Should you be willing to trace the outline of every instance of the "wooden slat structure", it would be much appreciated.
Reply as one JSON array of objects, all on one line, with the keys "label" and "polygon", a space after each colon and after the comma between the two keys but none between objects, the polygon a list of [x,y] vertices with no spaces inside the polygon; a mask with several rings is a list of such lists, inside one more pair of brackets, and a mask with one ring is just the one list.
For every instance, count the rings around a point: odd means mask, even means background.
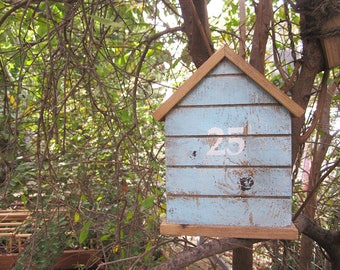
[{"label": "wooden slat structure", "polygon": [[173,235],[185,235],[248,238],[261,239],[297,239],[297,231],[291,220],[291,197],[292,193],[291,178],[291,117],[301,117],[305,111],[284,93],[272,84],[261,74],[227,47],[223,47],[214,54],[167,100],[153,113],[156,120],[165,121],[167,219],[161,226],[161,233]]},{"label": "wooden slat structure", "polygon": [[0,210],[0,238],[8,239],[7,240],[6,253],[10,254],[15,253],[22,251],[24,241],[29,238],[32,234],[22,233],[18,232],[18,229],[31,213],[25,210]]},{"label": "wooden slat structure", "polygon": [[[186,81],[177,89],[175,93],[166,100],[153,114],[153,116],[156,120],[163,121],[168,112],[190,92],[198,85],[201,81],[221,60],[226,59],[236,66],[243,73],[244,73],[264,90],[281,104],[288,109],[290,113],[296,117],[300,117],[304,114],[304,110],[284,93],[265,78],[262,74],[249,64],[245,62],[243,58],[236,54],[228,47],[224,46],[216,52]],[[231,65],[231,69],[235,69]]]},{"label": "wooden slat structure", "polygon": [[[178,235],[198,235],[196,234],[203,235],[209,237],[219,237],[223,238],[227,236],[233,238],[254,238],[254,235],[258,239],[276,239],[295,240],[297,237],[297,233],[296,229],[294,225],[278,229],[273,227],[261,227],[247,226],[243,227],[237,226],[213,226],[191,225],[169,224],[163,224],[160,229],[161,234]],[[270,234],[270,238],[268,237]]]},{"label": "wooden slat structure", "polygon": [[332,34],[333,31],[336,32],[336,30],[340,28],[340,14],[337,14],[329,19],[324,25],[322,30],[326,33],[328,32],[330,34],[326,34],[326,36],[321,39],[321,43],[323,48],[324,55],[326,60],[327,67],[330,69],[340,66],[340,36],[339,32],[336,34]]},{"label": "wooden slat structure", "polygon": [[[22,233],[20,227],[27,218],[31,215],[31,211],[21,210],[0,210],[0,238],[2,241],[3,246],[0,246],[0,270],[7,270],[12,268],[15,264],[18,258],[19,253],[23,251],[25,241],[31,237],[31,233]],[[97,265],[100,260],[100,256],[98,251],[94,249],[90,249],[88,250],[65,250],[62,255],[57,261],[53,269],[78,269],[76,265],[85,264],[83,265],[93,266]]]}]

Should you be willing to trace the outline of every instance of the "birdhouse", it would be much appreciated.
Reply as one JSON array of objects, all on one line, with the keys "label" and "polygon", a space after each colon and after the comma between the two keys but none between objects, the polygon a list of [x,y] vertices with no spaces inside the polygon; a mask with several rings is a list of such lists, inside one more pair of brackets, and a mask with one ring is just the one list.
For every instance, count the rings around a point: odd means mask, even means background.
[{"label": "birdhouse", "polygon": [[332,68],[336,68],[334,67],[340,66],[340,37],[339,30],[337,33],[336,30],[340,28],[340,14],[337,14],[329,19],[324,25],[322,29],[323,33],[325,36],[321,39],[321,43],[323,48],[324,55],[326,60],[327,67],[331,69]]},{"label": "birdhouse", "polygon": [[259,72],[228,48],[224,46],[214,54],[168,99],[154,112],[154,118],[165,122],[165,131],[167,218],[160,228],[162,234],[265,239],[297,239],[297,231],[291,220],[292,205],[291,200],[292,193],[291,176],[292,163],[291,150],[291,117],[301,117],[305,111],[271,83]]}]

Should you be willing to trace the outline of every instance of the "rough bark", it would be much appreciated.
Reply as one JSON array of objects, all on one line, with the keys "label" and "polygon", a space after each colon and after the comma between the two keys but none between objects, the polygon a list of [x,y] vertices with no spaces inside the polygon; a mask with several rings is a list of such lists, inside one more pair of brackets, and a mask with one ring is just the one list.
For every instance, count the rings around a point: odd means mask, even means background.
[{"label": "rough bark", "polygon": [[[255,29],[250,58],[250,64],[257,69],[260,73],[264,74],[266,45],[267,43],[269,33],[270,23],[273,16],[272,11],[272,0],[260,0],[256,8],[256,18]],[[253,262],[253,252],[252,245],[250,244],[245,248],[240,248],[233,250],[233,269],[240,270],[251,270]]]},{"label": "rough bark", "polygon": [[240,19],[239,32],[240,36],[239,41],[239,52],[238,52],[241,57],[245,59],[246,55],[246,17],[245,0],[239,0],[239,7]]},{"label": "rough bark", "polygon": [[188,45],[190,53],[194,63],[197,67],[201,66],[209,57],[214,51],[213,46],[211,40],[209,24],[208,20],[207,7],[206,0],[179,0],[184,21],[184,30],[188,38]]},{"label": "rough bark", "polygon": [[313,240],[317,242],[328,254],[331,260],[332,268],[334,270],[340,269],[340,231],[332,231],[326,230],[321,227],[308,217],[304,215],[300,215],[296,220],[295,224],[299,231],[300,232],[309,237]]},{"label": "rough bark", "polygon": [[[318,189],[323,178],[321,172],[322,165],[332,140],[332,136],[330,133],[330,113],[332,98],[336,87],[334,83],[327,89],[327,84],[328,72],[325,72],[321,89],[319,94],[317,111],[314,116],[320,119],[316,119],[317,127],[316,140],[313,151],[313,160],[311,170],[309,176],[309,184],[308,182],[310,200],[306,205],[304,213],[310,218],[314,218],[315,212],[317,205],[316,190]],[[312,259],[313,243],[310,238],[303,235],[301,245],[300,269],[310,269],[310,263]]]},{"label": "rough bark", "polygon": [[232,239],[214,239],[210,241],[191,249],[185,251],[180,253],[158,266],[153,269],[156,270],[174,270],[181,269],[195,262],[213,255],[222,253],[233,249],[238,248],[252,244],[259,241],[256,240]]},{"label": "rough bark", "polygon": [[[323,56],[320,42],[317,40],[307,40],[304,42],[304,46],[303,55],[304,53],[302,68],[297,80],[291,90],[292,95],[292,99],[304,109],[306,109],[308,104],[316,75],[321,71],[324,63],[324,59]],[[304,116],[299,118],[293,118],[292,123],[292,143],[293,161],[297,158],[298,154],[300,151],[302,143],[300,140],[301,131],[305,122]]]},{"label": "rough bark", "polygon": [[252,44],[252,48],[250,58],[250,64],[256,68],[260,72],[264,75],[266,45],[268,38],[271,20],[273,16],[272,9],[272,0],[260,0],[256,8],[256,19],[254,35]]},{"label": "rough bark", "polygon": [[234,270],[240,270],[253,269],[253,247],[252,243],[248,243],[243,247],[233,249],[232,268]]},{"label": "rough bark", "polygon": [[[304,9],[299,8],[305,4],[305,0],[299,0],[297,2],[300,13],[300,26],[302,35],[303,47],[303,55],[301,71],[296,81],[291,89],[292,99],[304,109],[306,109],[313,89],[314,81],[318,73],[324,69],[325,63],[321,43],[316,37],[306,36],[304,33],[308,32],[308,29],[314,27],[314,22],[317,18],[313,18],[304,11]],[[296,160],[302,144],[300,137],[301,131],[305,122],[304,116],[299,118],[294,118],[292,122],[292,144],[293,160]]]},{"label": "rough bark", "polygon": [[[180,253],[156,267],[152,270],[174,270],[181,269],[195,262],[216,254],[219,254],[231,250],[240,248],[244,249],[261,240],[231,239],[212,239],[212,240],[202,244],[194,248],[192,248]],[[295,224],[300,233],[302,233],[316,242],[328,253],[331,260],[333,270],[337,270],[340,269],[340,231],[333,231],[325,230],[311,219],[305,215],[301,215],[296,219]],[[244,268],[233,268],[234,269],[246,269]]]},{"label": "rough bark", "polygon": [[[291,90],[293,100],[306,110],[311,95],[315,79],[318,73],[324,69],[324,65],[325,63],[321,45],[319,39],[318,39],[305,33],[310,33],[310,29],[315,28],[315,21],[320,21],[312,15],[306,7],[306,2],[301,0],[296,2],[300,11],[300,25],[303,44],[303,59],[302,68],[297,80]],[[292,137],[293,161],[297,158],[304,142],[301,138],[301,131],[305,122],[304,117],[292,119]],[[302,235],[299,268],[302,270],[306,270],[310,269],[312,256],[313,241],[304,234]],[[313,189],[320,176],[318,175],[320,170],[322,161],[321,158],[323,154],[319,152],[315,154],[310,175],[309,188]],[[316,192],[311,198],[305,209],[305,213],[312,219],[314,216],[316,205]]]}]

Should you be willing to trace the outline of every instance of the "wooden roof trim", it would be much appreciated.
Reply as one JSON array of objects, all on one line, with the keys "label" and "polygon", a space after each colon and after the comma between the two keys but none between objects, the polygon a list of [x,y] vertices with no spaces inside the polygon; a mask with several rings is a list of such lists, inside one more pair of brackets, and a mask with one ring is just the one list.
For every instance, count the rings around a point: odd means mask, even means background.
[{"label": "wooden roof trim", "polygon": [[242,58],[226,46],[224,46],[213,54],[206,62],[193,73],[191,77],[187,80],[152,114],[154,118],[159,121],[163,121],[167,113],[180,101],[218,64],[221,60],[225,57],[252,79],[268,93],[287,109],[291,113],[296,117],[300,117],[304,114],[304,110],[279,89],[270,82],[259,72]]},{"label": "wooden roof trim", "polygon": [[208,60],[193,73],[190,78],[185,81],[165,102],[161,104],[159,108],[152,114],[154,118],[159,121],[163,121],[166,114],[180,101],[200,82],[202,78],[208,74],[219,62],[224,56],[224,51],[220,49],[220,50],[216,51],[212,56],[208,58]]},{"label": "wooden roof trim", "polygon": [[284,93],[278,88],[265,78],[263,74],[262,74],[252,66],[243,60],[239,55],[235,54],[232,50],[225,46],[223,47],[224,53],[226,58],[230,61],[246,74],[246,75],[252,79],[269,94],[288,110],[292,114],[296,117],[301,117],[305,113],[304,109],[300,107],[297,103],[292,100]]}]

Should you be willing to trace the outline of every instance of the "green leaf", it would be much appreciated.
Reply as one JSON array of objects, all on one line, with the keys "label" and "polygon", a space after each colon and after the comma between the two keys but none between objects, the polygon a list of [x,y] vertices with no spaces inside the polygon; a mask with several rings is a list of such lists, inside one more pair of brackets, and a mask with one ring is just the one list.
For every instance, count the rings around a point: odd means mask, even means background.
[{"label": "green leaf", "polygon": [[100,22],[99,23],[111,26],[115,28],[121,28],[125,25],[123,23],[113,22],[112,20],[104,18],[94,15],[88,15],[96,21]]},{"label": "green leaf", "polygon": [[129,222],[132,218],[134,216],[134,212],[132,211],[130,211],[127,215],[125,220],[127,221],[125,222]]},{"label": "green leaf", "polygon": [[81,200],[82,202],[86,202],[87,200],[87,199],[86,195],[82,194],[81,196]]},{"label": "green leaf", "polygon": [[74,215],[74,222],[79,222],[80,220],[80,216],[78,212],[77,211]]},{"label": "green leaf", "polygon": [[153,195],[148,197],[143,201],[142,202],[142,207],[145,211],[146,210],[152,207],[153,203],[155,199],[155,195],[154,197]]},{"label": "green leaf", "polygon": [[333,100],[337,101],[340,100],[340,94],[336,94],[338,95],[333,96]]},{"label": "green leaf", "polygon": [[111,235],[109,234],[104,234],[106,235],[101,236],[101,241],[104,241],[110,238]]},{"label": "green leaf", "polygon": [[79,239],[79,243],[82,244],[88,237],[90,227],[91,223],[91,220],[90,222],[89,220],[85,222],[80,232]]}]

